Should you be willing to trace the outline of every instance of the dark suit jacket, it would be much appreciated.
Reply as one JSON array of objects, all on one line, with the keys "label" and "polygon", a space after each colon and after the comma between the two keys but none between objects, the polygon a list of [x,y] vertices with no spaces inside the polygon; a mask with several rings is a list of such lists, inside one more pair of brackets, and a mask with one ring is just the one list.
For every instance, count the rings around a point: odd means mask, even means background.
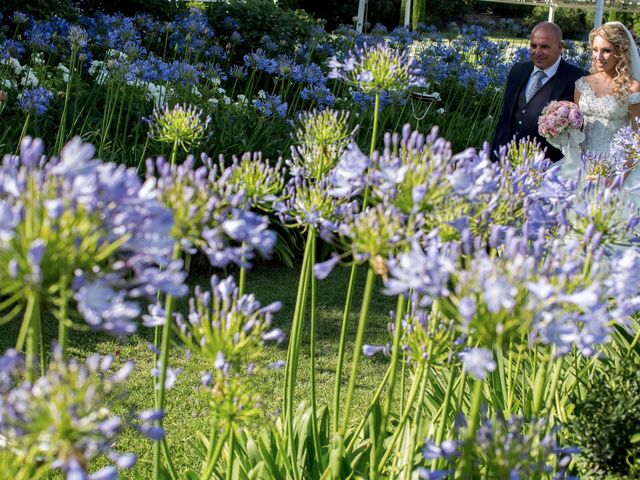
[{"label": "dark suit jacket", "polygon": [[[544,107],[552,100],[566,100],[573,101],[575,81],[587,74],[585,71],[562,60],[561,59],[557,72],[534,96],[527,105],[523,112],[516,112],[518,97],[525,88],[534,67],[531,62],[518,63],[513,66],[508,77],[504,97],[502,112],[499,119],[492,144],[492,158],[496,161],[499,147],[510,142],[514,136],[518,139],[529,137],[534,138],[546,149],[547,157],[554,161],[561,159],[563,154],[557,149],[553,147],[542,137],[538,135],[538,118]],[[520,124],[516,125],[516,117],[518,117]]]}]

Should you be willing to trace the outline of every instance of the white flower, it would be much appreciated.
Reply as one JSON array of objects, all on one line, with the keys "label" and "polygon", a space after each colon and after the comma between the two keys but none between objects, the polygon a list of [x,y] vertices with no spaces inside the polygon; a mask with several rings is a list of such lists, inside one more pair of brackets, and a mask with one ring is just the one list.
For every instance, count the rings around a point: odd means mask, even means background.
[{"label": "white flower", "polygon": [[90,66],[88,70],[88,72],[91,76],[95,75],[96,71],[104,65],[104,61],[95,60],[93,61],[92,61]]},{"label": "white flower", "polygon": [[463,369],[479,380],[484,380],[488,372],[494,371],[497,366],[490,351],[482,348],[473,348],[467,351],[459,353],[459,357],[463,360]]},{"label": "white flower", "polygon": [[436,113],[441,114],[443,114],[447,111],[442,107],[438,109],[437,108]]},{"label": "white flower", "polygon": [[44,65],[43,53],[41,52],[39,52],[32,55],[32,60],[33,64],[38,65]]},{"label": "white flower", "polygon": [[32,70],[30,68],[22,78],[20,82],[21,85],[25,87],[35,87],[39,85],[39,80]]}]

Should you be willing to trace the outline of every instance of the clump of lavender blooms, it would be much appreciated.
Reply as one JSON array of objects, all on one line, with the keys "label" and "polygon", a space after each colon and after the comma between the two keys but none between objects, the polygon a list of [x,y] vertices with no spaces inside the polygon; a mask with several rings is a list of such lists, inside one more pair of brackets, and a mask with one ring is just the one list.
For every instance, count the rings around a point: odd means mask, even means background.
[{"label": "clump of lavender blooms", "polygon": [[348,53],[345,58],[340,60],[336,57],[332,58],[329,63],[331,70],[328,77],[342,80],[351,85],[355,86],[364,93],[379,93],[383,91],[401,91],[406,90],[411,86],[419,86],[424,83],[415,64],[414,64],[407,49],[397,49],[383,43],[379,43],[371,46],[357,47]]},{"label": "clump of lavender blooms", "polygon": [[147,162],[147,180],[157,188],[159,201],[172,212],[175,221],[171,233],[175,241],[180,243],[182,249],[190,253],[200,250],[206,252],[213,266],[224,267],[231,263],[245,267],[258,251],[262,256],[267,257],[272,253],[276,240],[275,233],[270,230],[267,216],[261,216],[249,210],[243,190],[238,190],[238,185],[230,182],[233,172],[233,166],[223,171],[206,158],[203,166],[194,169],[194,157],[189,156],[182,165],[171,165],[162,158]]},{"label": "clump of lavender blooms", "polygon": [[346,150],[348,145],[352,140],[353,132],[349,130],[348,122],[349,118],[348,112],[329,110],[325,110],[302,113],[298,119],[297,128],[293,135],[294,141],[292,152],[295,165],[303,168],[307,175],[317,180],[324,178],[330,169],[334,167]]},{"label": "clump of lavender blooms", "polygon": [[[75,359],[63,360],[60,349],[54,347],[52,360],[45,374],[31,383],[23,381],[24,363],[20,354],[12,350],[7,351],[0,359],[3,369],[3,375],[0,387],[0,432],[4,442],[3,447],[24,462],[22,468],[27,475],[43,469],[64,471],[67,478],[116,478],[118,469],[128,469],[136,463],[136,456],[130,453],[120,454],[114,450],[114,444],[126,426],[123,420],[112,412],[118,399],[123,397],[114,394],[127,379],[133,368],[133,362],[127,362],[118,370],[113,369],[114,360],[112,356],[91,355],[84,364]],[[104,453],[116,464],[102,468],[99,472],[89,475],[88,470],[92,459]]]},{"label": "clump of lavender blooms", "polygon": [[282,158],[274,163],[262,158],[259,152],[243,154],[240,158],[234,156],[231,165],[225,169],[223,165],[224,159],[220,159],[220,168],[224,170],[221,175],[225,183],[232,185],[235,190],[242,193],[243,199],[249,207],[254,207],[266,211],[272,211],[274,203],[279,200],[285,185],[285,179]]},{"label": "clump of lavender blooms", "polygon": [[211,120],[209,116],[204,117],[202,111],[193,106],[185,106],[178,104],[171,109],[166,105],[162,110],[155,108],[153,114],[148,120],[150,128],[149,136],[159,142],[163,143],[176,144],[181,147],[186,151],[196,146],[205,137],[208,126]]},{"label": "clump of lavender blooms", "polygon": [[50,90],[42,86],[35,87],[26,89],[18,95],[18,107],[24,114],[33,114],[39,116],[43,115],[47,110],[52,99],[53,99],[54,95]]},{"label": "clump of lavender blooms", "polygon": [[[0,171],[0,271],[7,272],[0,277],[0,293],[14,300],[5,304],[9,311],[9,317],[16,315],[29,300],[47,307],[60,322],[69,323],[69,311],[74,305],[92,328],[105,330],[114,334],[127,334],[135,331],[139,308],[134,298],[141,296],[153,297],[159,291],[184,293],[184,275],[170,268],[172,214],[156,201],[150,184],[142,184],[134,170],[111,164],[105,164],[93,158],[94,148],[76,138],[67,144],[58,159],[47,159],[42,155],[44,147],[42,141],[26,137],[22,143],[19,157],[6,156]],[[166,274],[160,274],[158,267],[164,265]]]},{"label": "clump of lavender blooms", "polygon": [[567,469],[575,449],[559,447],[555,432],[548,433],[547,419],[526,422],[523,417],[512,416],[507,420],[497,413],[495,420],[484,416],[480,425],[472,438],[464,439],[466,428],[464,420],[459,422],[462,426],[457,428],[462,440],[446,440],[436,445],[431,439],[427,439],[422,451],[425,462],[429,464],[436,461],[439,468],[433,471],[423,466],[417,470],[419,478],[429,479],[444,478],[491,478],[514,479],[537,478],[552,480],[567,478]]},{"label": "clump of lavender blooms", "polygon": [[213,276],[211,280],[211,291],[204,291],[196,287],[195,296],[189,300],[189,311],[186,319],[179,314],[176,319],[180,338],[190,350],[210,364],[212,373],[207,372],[203,374],[202,388],[208,398],[217,418],[227,423],[238,425],[246,425],[258,412],[258,399],[250,385],[250,378],[257,368],[254,362],[259,359],[264,343],[268,341],[282,342],[285,334],[279,329],[271,328],[273,314],[280,310],[281,305],[278,301],[263,307],[253,294],[241,294],[231,276],[223,279]]}]

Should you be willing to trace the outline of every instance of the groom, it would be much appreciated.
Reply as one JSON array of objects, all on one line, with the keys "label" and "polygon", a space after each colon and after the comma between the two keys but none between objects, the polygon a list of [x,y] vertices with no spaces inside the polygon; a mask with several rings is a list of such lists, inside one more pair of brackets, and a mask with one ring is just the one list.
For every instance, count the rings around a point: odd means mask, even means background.
[{"label": "groom", "polygon": [[555,23],[543,22],[535,26],[530,35],[530,61],[515,64],[509,74],[504,95],[503,108],[496,129],[491,149],[493,161],[497,160],[500,146],[505,145],[513,139],[535,138],[546,151],[546,156],[555,162],[562,158],[562,153],[538,134],[538,118],[546,105],[553,100],[574,100],[574,82],[586,74],[583,70],[567,63],[560,57],[563,46],[562,31]]}]

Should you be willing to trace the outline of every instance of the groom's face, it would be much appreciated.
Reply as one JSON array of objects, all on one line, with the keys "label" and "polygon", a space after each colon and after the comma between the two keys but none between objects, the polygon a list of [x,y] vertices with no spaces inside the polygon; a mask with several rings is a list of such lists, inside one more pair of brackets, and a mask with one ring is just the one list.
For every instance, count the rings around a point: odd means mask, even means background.
[{"label": "groom's face", "polygon": [[563,45],[561,38],[550,28],[546,28],[546,26],[542,26],[533,31],[530,38],[530,55],[532,63],[538,68],[543,70],[548,68],[556,62],[560,55]]}]

